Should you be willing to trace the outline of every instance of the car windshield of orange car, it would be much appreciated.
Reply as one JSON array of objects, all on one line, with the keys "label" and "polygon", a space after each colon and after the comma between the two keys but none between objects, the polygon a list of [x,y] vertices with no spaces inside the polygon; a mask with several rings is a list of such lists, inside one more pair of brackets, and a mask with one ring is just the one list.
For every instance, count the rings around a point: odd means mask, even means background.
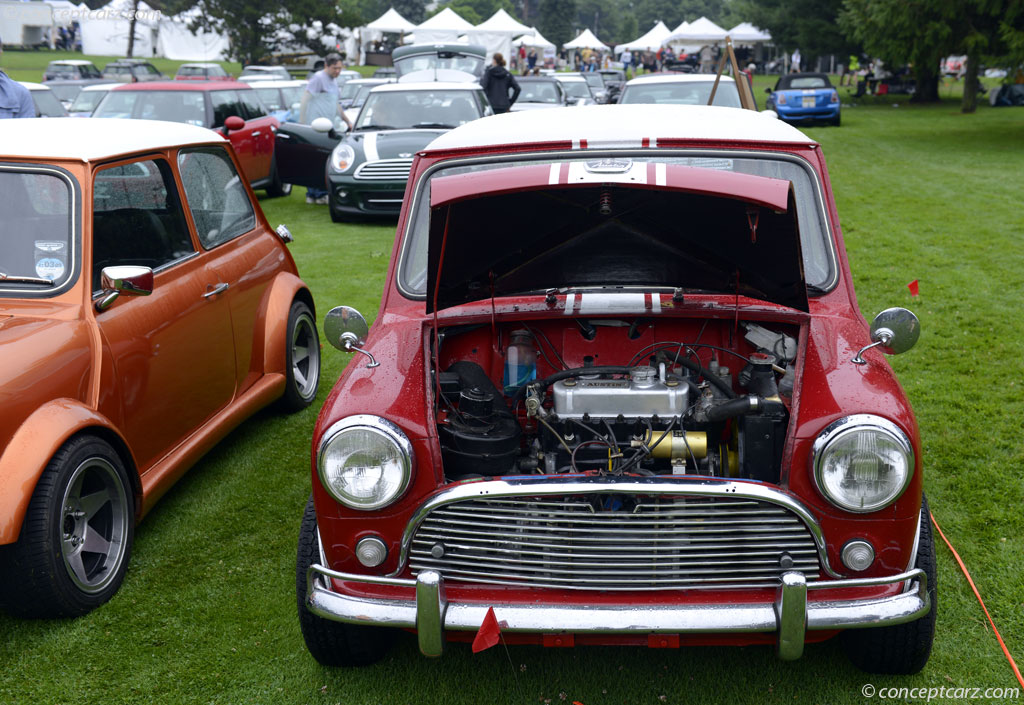
[{"label": "car windshield of orange car", "polygon": [[432,91],[383,92],[370,95],[358,119],[355,129],[416,128],[453,128],[481,117],[480,107],[469,90]]},{"label": "car windshield of orange car", "polygon": [[97,107],[93,117],[150,119],[177,122],[207,127],[205,104],[203,93],[199,91],[140,91],[111,91]]},{"label": "car windshield of orange car", "polygon": [[47,168],[0,167],[0,219],[4,224],[4,235],[0,240],[0,294],[20,296],[49,295],[55,293],[71,281],[76,272],[80,246],[75,240],[76,214],[74,206],[75,193],[73,181],[63,172]]},{"label": "car windshield of orange car", "polygon": [[[828,234],[819,179],[807,163],[797,157],[705,152],[699,154],[627,155],[620,152],[604,157],[554,159],[537,154],[535,160],[485,159],[434,169],[417,187],[399,265],[399,287],[406,295],[417,298],[427,296],[428,266],[436,266],[429,251],[432,223],[431,184],[452,176],[472,173],[482,193],[489,171],[501,169],[502,192],[466,196],[481,201],[490,200],[501,216],[476,223],[489,231],[488,239],[494,249],[509,249],[511,262],[540,256],[538,250],[532,249],[521,233],[537,233],[536,243],[555,237],[583,243],[619,243],[601,254],[609,258],[603,271],[617,272],[628,251],[627,242],[632,242],[638,257],[646,257],[650,242],[662,241],[666,247],[688,252],[694,270],[684,278],[696,280],[709,260],[696,255],[697,250],[721,240],[727,227],[747,228],[745,237],[750,238],[748,220],[731,212],[716,218],[729,194],[708,193],[688,200],[646,182],[648,175],[681,168],[708,170],[707,180],[715,179],[717,173],[763,177],[792,183],[804,280],[811,293],[833,288],[838,269]],[[619,284],[661,287],[687,286],[683,281],[661,281],[665,278],[639,266]],[[529,183],[526,173],[539,167],[547,174],[560,174],[558,182]],[[595,201],[569,194],[571,190],[589,187],[595,192]],[[445,263],[460,253],[445,253]],[[599,189],[601,183],[614,184],[614,188]],[[599,207],[599,199],[607,199],[605,207]],[[769,270],[773,265],[765,261],[763,268]],[[565,282],[554,282],[550,286],[563,286]],[[510,242],[496,241],[505,236]]]}]

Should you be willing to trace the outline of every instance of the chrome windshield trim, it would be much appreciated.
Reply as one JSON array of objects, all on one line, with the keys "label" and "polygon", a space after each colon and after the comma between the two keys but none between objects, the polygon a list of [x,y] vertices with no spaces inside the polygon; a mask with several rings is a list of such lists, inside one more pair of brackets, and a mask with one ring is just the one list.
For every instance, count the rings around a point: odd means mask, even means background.
[{"label": "chrome windshield trim", "polygon": [[[838,285],[840,277],[839,263],[835,242],[835,235],[826,206],[824,186],[818,174],[807,159],[788,153],[751,149],[731,149],[637,148],[626,149],[560,150],[519,153],[512,155],[516,161],[551,161],[570,158],[577,159],[588,159],[619,156],[625,153],[647,156],[655,155],[665,157],[720,157],[724,154],[737,158],[750,158],[782,160],[797,164],[811,177],[816,196],[816,212],[822,225],[831,278],[820,287],[824,293],[831,291]],[[403,275],[411,231],[415,221],[414,216],[422,198],[425,185],[436,171],[455,166],[508,162],[510,154],[460,157],[440,161],[430,167],[422,176],[413,188],[395,271],[395,282],[400,294],[412,300],[425,300],[425,294],[411,292],[404,286]]]},{"label": "chrome windshield trim", "polygon": [[412,516],[402,536],[398,567],[387,577],[394,578],[401,574],[407,565],[413,537],[419,527],[431,512],[443,506],[471,499],[529,496],[585,495],[604,494],[686,495],[704,497],[725,497],[758,500],[777,505],[795,514],[809,530],[816,547],[823,570],[832,578],[842,577],[829,563],[823,530],[811,511],[790,494],[760,483],[689,477],[670,478],[622,477],[617,478],[593,476],[567,478],[558,477],[511,477],[486,481],[468,481],[443,489],[419,506]]}]

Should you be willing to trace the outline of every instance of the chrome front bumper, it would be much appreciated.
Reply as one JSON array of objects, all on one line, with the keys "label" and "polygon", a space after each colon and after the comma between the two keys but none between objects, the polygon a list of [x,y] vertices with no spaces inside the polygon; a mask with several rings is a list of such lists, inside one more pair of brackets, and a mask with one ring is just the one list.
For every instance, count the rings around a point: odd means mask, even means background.
[{"label": "chrome front bumper", "polygon": [[[595,605],[472,603],[450,603],[446,598],[443,578],[436,571],[424,571],[414,579],[387,578],[336,572],[316,563],[308,570],[306,605],[314,615],[349,624],[417,629],[421,652],[433,657],[442,655],[446,630],[477,631],[489,607],[493,607],[504,632],[597,634],[704,633],[776,632],[779,658],[790,660],[801,657],[806,630],[827,630],[885,626],[910,622],[926,614],[931,606],[924,572],[919,569],[884,578],[819,581],[808,583],[800,572],[785,573],[772,603],[730,604],[698,604],[643,606],[628,603]],[[907,582],[906,588],[899,594],[885,598],[854,600],[807,600],[808,591],[892,585]],[[400,598],[364,598],[337,593],[330,588],[329,578],[347,582],[408,588],[409,596]]]}]

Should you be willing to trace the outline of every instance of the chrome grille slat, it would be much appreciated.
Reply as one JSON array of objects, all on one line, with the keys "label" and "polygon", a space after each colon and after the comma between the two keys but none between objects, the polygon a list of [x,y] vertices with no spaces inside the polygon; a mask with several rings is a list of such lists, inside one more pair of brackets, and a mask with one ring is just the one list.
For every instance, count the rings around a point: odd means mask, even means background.
[{"label": "chrome grille slat", "polygon": [[[440,506],[425,516],[410,539],[408,559],[411,571],[438,570],[447,580],[531,587],[549,587],[597,590],[628,590],[774,587],[785,570],[800,570],[810,579],[818,578],[821,568],[817,543],[800,517],[783,506],[756,499],[680,496],[661,498],[620,494],[613,498],[584,496],[475,498]],[[444,548],[438,558],[430,552],[439,544]],[[785,569],[780,561],[784,553],[789,557]]]},{"label": "chrome grille slat", "polygon": [[412,162],[411,158],[405,159],[386,159],[369,162],[365,162],[359,166],[354,174],[354,179],[367,180],[407,180],[409,175]]}]

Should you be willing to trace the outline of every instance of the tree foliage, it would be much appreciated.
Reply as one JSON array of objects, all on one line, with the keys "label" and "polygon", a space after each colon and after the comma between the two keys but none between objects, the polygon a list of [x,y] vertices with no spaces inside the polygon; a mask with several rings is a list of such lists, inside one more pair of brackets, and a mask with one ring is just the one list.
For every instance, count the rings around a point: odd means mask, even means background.
[{"label": "tree foliage", "polygon": [[476,25],[488,19],[499,9],[503,9],[515,18],[517,14],[516,8],[511,0],[450,0],[449,2],[437,5],[435,9],[428,14],[434,16],[448,7],[471,24]]},{"label": "tree foliage", "polygon": [[539,8],[539,19],[537,27],[546,38],[560,48],[563,44],[572,40],[575,36],[574,29],[575,20],[577,15],[577,7],[576,0],[541,0]]},{"label": "tree foliage", "polygon": [[837,24],[837,18],[841,12],[844,0],[746,0],[737,4],[737,14],[757,27],[769,32],[775,45],[788,52],[799,48],[805,65],[811,65],[818,57],[830,55],[846,56],[851,53],[858,53],[860,48],[857,42],[850,39]]}]

